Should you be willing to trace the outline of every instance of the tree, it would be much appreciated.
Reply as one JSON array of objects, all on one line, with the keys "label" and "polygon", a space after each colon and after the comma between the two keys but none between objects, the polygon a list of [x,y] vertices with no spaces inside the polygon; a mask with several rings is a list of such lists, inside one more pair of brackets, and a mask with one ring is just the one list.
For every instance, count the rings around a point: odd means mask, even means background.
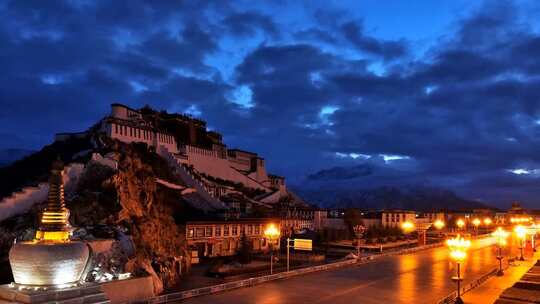
[{"label": "tree", "polygon": [[355,236],[355,233],[354,228],[359,225],[363,224],[361,212],[357,209],[351,208],[345,210],[344,219],[345,224],[346,224],[349,231],[350,235]]}]

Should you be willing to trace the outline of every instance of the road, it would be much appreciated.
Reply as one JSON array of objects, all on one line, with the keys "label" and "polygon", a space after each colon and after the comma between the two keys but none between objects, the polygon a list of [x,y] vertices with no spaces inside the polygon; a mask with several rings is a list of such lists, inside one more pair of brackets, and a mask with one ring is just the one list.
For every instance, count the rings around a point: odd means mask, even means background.
[{"label": "road", "polygon": [[[454,265],[449,261],[447,248],[442,247],[405,255],[385,257],[370,263],[346,268],[342,268],[330,271],[323,271],[259,285],[249,288],[243,288],[207,296],[198,297],[181,302],[190,304],[203,303],[233,303],[237,304],[246,303],[271,304],[290,303],[307,303],[311,304],[326,303],[334,304],[347,303],[435,303],[455,290],[455,285],[450,279],[455,271]],[[479,277],[497,267],[496,252],[491,239],[484,240],[474,241],[464,266],[465,285]]]}]

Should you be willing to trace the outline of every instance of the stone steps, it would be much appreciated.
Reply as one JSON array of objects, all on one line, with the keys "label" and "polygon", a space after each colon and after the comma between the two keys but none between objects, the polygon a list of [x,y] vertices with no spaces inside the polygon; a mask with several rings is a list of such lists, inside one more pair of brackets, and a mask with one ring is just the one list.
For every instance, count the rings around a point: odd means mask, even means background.
[{"label": "stone steps", "polygon": [[499,298],[495,303],[497,304],[528,303],[540,303],[540,269],[538,261],[527,273],[522,276],[520,280],[511,287],[503,291]]}]

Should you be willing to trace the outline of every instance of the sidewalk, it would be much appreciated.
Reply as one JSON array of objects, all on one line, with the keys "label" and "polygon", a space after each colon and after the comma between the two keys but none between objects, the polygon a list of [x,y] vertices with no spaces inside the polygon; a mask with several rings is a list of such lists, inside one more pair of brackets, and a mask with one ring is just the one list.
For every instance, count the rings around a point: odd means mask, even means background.
[{"label": "sidewalk", "polygon": [[466,293],[462,297],[464,303],[471,304],[475,303],[488,304],[494,303],[505,289],[509,288],[521,278],[536,262],[540,257],[540,252],[538,252],[533,256],[526,257],[526,261],[516,261],[504,271],[504,276],[498,277],[499,276],[494,276],[478,287]]}]

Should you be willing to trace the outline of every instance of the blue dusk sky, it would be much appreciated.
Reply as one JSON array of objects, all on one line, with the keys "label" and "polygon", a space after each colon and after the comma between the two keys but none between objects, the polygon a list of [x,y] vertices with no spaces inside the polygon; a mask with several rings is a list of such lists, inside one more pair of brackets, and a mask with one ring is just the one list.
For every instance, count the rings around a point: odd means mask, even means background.
[{"label": "blue dusk sky", "polygon": [[350,167],[366,163],[402,172],[418,181],[450,189],[467,198],[481,200],[503,206],[516,199],[531,207],[540,206],[540,3],[536,1],[281,1],[0,1],[0,148],[38,149],[52,141],[54,133],[84,130],[108,113],[110,103],[119,102],[136,108],[148,104],[157,109],[187,113],[206,120],[211,128],[222,133],[227,145],[257,152],[266,158],[269,171],[286,176],[291,183],[300,183],[304,176],[322,169],[338,166]]}]

